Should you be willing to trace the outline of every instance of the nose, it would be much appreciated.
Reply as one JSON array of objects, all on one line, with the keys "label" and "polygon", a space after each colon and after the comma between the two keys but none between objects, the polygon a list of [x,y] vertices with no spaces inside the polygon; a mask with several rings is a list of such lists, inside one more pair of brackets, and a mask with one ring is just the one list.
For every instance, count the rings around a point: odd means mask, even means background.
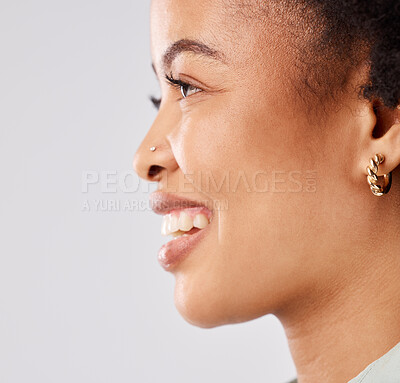
[{"label": "nose", "polygon": [[137,150],[134,157],[133,163],[133,167],[136,173],[143,179],[147,181],[160,181],[164,173],[169,174],[179,167],[174,156],[170,142],[166,134],[156,128],[156,122],[155,122]]}]

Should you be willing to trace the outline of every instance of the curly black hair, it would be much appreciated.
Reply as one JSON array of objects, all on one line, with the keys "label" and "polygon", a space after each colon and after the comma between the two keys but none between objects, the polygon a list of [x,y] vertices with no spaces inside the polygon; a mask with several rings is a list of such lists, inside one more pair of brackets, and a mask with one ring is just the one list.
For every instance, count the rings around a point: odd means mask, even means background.
[{"label": "curly black hair", "polygon": [[294,17],[304,25],[296,31],[305,34],[308,45],[304,47],[297,39],[295,44],[300,52],[298,66],[302,74],[302,88],[298,92],[304,92],[304,84],[314,96],[321,100],[331,97],[346,84],[350,69],[356,67],[361,63],[365,63],[369,70],[369,79],[359,87],[359,95],[371,101],[379,100],[384,106],[393,109],[399,105],[400,97],[400,0],[242,0],[240,8],[252,11],[252,16],[263,16],[267,20],[273,7],[278,6],[280,14],[287,18]]},{"label": "curly black hair", "polygon": [[326,40],[337,44],[344,40],[351,46],[362,42],[367,45],[369,49],[368,62],[370,70],[368,83],[362,85],[361,90],[364,97],[370,100],[375,98],[381,100],[384,105],[392,109],[399,105],[400,95],[400,0],[305,0],[312,6],[319,7],[325,16],[326,23],[324,36]]}]

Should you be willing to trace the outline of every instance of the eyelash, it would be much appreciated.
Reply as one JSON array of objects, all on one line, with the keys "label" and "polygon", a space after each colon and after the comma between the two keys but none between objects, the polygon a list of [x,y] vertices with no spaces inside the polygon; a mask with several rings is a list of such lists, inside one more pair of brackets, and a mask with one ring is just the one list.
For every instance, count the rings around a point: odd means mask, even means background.
[{"label": "eyelash", "polygon": [[160,107],[161,102],[161,98],[157,98],[153,96],[150,96],[150,100],[154,107],[158,110]]},{"label": "eyelash", "polygon": [[[182,93],[182,88],[189,87],[190,87],[201,90],[201,89],[186,82],[174,78],[171,71],[170,75],[166,74],[165,78],[169,84],[173,87],[178,89],[181,93],[183,98],[186,98],[190,96],[184,96],[183,91]],[[159,109],[160,107],[161,102],[161,98],[157,98],[151,95],[150,99],[156,109]]]}]

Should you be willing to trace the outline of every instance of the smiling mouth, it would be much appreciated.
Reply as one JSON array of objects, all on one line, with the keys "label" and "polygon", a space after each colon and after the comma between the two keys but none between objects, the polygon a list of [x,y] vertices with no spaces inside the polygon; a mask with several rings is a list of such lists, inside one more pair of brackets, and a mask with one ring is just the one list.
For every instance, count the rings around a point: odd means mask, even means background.
[{"label": "smiling mouth", "polygon": [[162,246],[159,251],[158,260],[161,265],[165,270],[170,271],[181,261],[188,256],[195,246],[208,231],[213,215],[212,211],[206,205],[194,200],[189,200],[163,192],[154,192],[150,197],[152,208],[154,212],[163,216],[161,228],[161,234],[165,236],[172,235],[172,239]]}]

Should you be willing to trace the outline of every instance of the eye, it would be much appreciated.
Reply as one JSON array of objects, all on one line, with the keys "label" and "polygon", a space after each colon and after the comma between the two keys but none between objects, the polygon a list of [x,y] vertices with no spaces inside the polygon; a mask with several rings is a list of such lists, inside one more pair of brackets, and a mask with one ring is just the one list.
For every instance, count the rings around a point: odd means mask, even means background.
[{"label": "eye", "polygon": [[168,75],[164,75],[169,84],[174,87],[179,89],[181,93],[183,98],[186,98],[190,96],[203,90],[201,89],[181,80],[177,79],[175,79],[172,74]]},{"label": "eye", "polygon": [[202,90],[189,84],[182,84],[180,87],[181,95],[182,93],[183,98],[185,98]]}]

